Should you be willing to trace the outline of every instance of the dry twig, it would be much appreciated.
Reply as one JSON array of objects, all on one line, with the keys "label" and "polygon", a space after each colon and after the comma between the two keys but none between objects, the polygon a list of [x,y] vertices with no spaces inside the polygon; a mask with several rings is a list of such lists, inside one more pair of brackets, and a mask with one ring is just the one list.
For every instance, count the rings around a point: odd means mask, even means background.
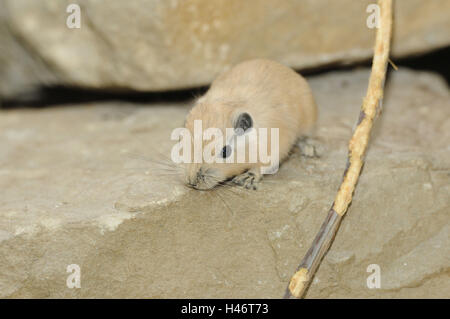
[{"label": "dry twig", "polygon": [[303,297],[321,261],[331,244],[337,232],[340,222],[347,210],[352,198],[363,165],[365,152],[368,144],[373,123],[381,108],[381,104],[389,54],[392,29],[392,0],[378,0],[381,16],[379,29],[377,29],[372,68],[367,93],[363,103],[358,122],[348,146],[349,149],[347,167],[344,173],[343,179],[331,209],[322,225],[311,246],[298,267],[296,272],[292,277],[286,291],[285,298],[299,298]]}]

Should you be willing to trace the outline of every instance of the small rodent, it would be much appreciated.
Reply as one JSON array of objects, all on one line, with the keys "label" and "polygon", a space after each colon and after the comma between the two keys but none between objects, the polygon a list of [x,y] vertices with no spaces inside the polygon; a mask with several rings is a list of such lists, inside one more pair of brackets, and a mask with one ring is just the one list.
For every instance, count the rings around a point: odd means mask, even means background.
[{"label": "small rodent", "polygon": [[[216,78],[207,92],[195,102],[194,106],[186,117],[185,126],[192,134],[194,129],[194,120],[202,120],[203,131],[207,128],[218,128],[225,132],[226,128],[242,128],[245,132],[249,127],[260,128],[279,128],[279,163],[285,159],[295,142],[302,136],[310,132],[317,120],[317,108],[310,88],[306,80],[292,69],[277,62],[265,59],[255,59],[240,63]],[[224,181],[232,179],[236,184],[255,189],[262,176],[260,162],[252,163],[206,163],[188,163],[185,167],[185,182],[191,187],[202,190],[210,189]],[[223,145],[223,154],[216,155],[226,157],[227,145]]]}]

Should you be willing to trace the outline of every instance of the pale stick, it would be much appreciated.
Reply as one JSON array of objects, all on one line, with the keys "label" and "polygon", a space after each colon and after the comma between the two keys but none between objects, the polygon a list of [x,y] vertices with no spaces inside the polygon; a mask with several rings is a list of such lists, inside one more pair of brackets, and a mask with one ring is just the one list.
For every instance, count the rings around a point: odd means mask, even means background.
[{"label": "pale stick", "polygon": [[393,11],[392,0],[379,0],[378,4],[380,8],[380,24],[377,30],[372,67],[367,93],[363,103],[358,122],[348,146],[348,155],[347,166],[339,189],[334,202],[327,216],[313,242],[291,279],[285,294],[284,298],[299,298],[303,297],[312,280],[314,275],[333,240],[338,230],[341,221],[351,201],[363,165],[365,152],[368,144],[373,123],[378,113],[380,113],[383,94],[383,90],[389,57],[390,43],[392,31],[392,17]]}]

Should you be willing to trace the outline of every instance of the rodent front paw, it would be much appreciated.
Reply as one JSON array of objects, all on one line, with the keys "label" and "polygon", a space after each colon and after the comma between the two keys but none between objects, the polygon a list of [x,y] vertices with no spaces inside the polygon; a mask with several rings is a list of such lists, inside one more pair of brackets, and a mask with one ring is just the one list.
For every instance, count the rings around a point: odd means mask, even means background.
[{"label": "rodent front paw", "polygon": [[298,141],[297,146],[299,147],[301,155],[310,158],[320,158],[324,152],[321,143],[315,139],[309,137],[305,137]]},{"label": "rodent front paw", "polygon": [[248,171],[240,175],[235,176],[232,180],[235,184],[242,186],[248,189],[250,189],[257,190],[257,186],[261,178],[261,175],[251,170]]}]

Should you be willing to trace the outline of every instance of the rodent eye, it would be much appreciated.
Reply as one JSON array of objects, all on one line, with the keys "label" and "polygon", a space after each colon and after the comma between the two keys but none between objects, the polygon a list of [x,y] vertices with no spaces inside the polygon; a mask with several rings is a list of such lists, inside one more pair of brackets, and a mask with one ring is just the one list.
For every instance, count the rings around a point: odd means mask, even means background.
[{"label": "rodent eye", "polygon": [[251,116],[247,113],[243,113],[238,116],[238,117],[235,124],[235,132],[239,135],[241,135],[248,130],[248,129],[253,127],[253,121]]},{"label": "rodent eye", "polygon": [[231,155],[231,151],[232,151],[230,146],[228,145],[227,145],[223,147],[221,155],[222,155],[222,158],[227,158]]}]

